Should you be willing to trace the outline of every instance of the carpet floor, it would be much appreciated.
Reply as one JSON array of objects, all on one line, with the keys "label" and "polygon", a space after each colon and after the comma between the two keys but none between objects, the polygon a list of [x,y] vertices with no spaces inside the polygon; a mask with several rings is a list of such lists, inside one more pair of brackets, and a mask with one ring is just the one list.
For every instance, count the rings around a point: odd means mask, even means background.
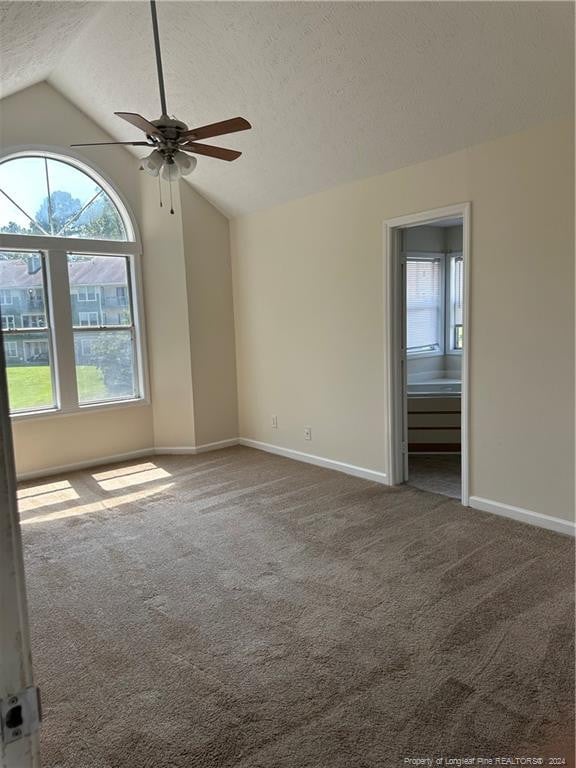
[{"label": "carpet floor", "polygon": [[572,741],[574,644],[573,540],[557,534],[461,507],[456,501],[409,487],[392,488],[241,447],[193,457],[162,457],[25,483],[20,491],[35,666],[45,711],[41,740],[44,768],[401,768],[408,758],[562,755]]}]

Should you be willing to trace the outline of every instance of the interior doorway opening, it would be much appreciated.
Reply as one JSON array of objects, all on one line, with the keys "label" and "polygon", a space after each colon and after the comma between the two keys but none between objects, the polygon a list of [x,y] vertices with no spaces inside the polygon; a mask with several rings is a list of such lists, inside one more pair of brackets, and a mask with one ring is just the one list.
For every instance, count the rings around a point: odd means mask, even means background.
[{"label": "interior doorway opening", "polygon": [[389,467],[391,484],[403,483],[461,500],[464,505],[468,505],[468,463],[467,424],[468,402],[467,381],[468,339],[467,326],[469,205],[463,205],[386,222],[388,297],[387,315],[389,334]]}]

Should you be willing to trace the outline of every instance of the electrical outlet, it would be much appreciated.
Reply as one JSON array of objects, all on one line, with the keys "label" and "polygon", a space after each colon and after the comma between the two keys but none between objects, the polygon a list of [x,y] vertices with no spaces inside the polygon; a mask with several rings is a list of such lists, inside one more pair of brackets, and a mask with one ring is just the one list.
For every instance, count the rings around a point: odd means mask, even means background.
[{"label": "electrical outlet", "polygon": [[307,440],[311,440],[312,438],[311,427],[304,427],[304,439]]},{"label": "electrical outlet", "polygon": [[277,429],[278,427],[278,422],[276,414],[271,417],[271,424],[272,428]]}]

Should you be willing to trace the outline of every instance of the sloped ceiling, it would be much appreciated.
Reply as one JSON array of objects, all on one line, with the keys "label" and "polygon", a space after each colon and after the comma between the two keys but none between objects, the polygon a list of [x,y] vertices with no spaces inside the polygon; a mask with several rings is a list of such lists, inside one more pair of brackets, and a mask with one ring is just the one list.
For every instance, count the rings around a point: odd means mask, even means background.
[{"label": "sloped ceiling", "polygon": [[[546,2],[280,2],[175,2],[160,0],[158,10],[169,111],[192,126],[241,115],[253,122],[253,130],[212,141],[244,151],[242,158],[230,164],[202,157],[190,181],[201,193],[231,216],[247,213],[358,178],[378,174],[438,156],[496,136],[521,130],[536,122],[573,114],[573,3]],[[149,8],[146,2],[15,2],[2,5],[1,46],[4,96],[45,78],[118,140],[139,139],[139,132],[113,115],[113,111],[136,111],[153,120],[160,115]],[[78,141],[91,141],[91,136],[78,136]]]}]

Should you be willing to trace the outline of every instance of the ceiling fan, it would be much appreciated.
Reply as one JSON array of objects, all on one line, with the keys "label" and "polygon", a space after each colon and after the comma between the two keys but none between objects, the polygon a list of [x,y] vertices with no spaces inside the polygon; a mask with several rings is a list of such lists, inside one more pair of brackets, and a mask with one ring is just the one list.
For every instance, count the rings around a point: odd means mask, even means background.
[{"label": "ceiling fan", "polygon": [[191,129],[182,121],[169,117],[167,112],[156,7],[156,0],[150,0],[152,21],[162,114],[159,119],[150,121],[137,113],[125,112],[115,112],[115,114],[143,131],[146,136],[146,141],[101,142],[70,145],[77,147],[114,145],[147,146],[153,149],[150,155],[143,159],[141,169],[155,177],[160,175],[166,180],[171,182],[192,172],[196,166],[197,158],[186,153],[202,155],[228,161],[236,160],[242,152],[197,142],[204,139],[250,129],[250,123],[242,117],[238,117]]}]

